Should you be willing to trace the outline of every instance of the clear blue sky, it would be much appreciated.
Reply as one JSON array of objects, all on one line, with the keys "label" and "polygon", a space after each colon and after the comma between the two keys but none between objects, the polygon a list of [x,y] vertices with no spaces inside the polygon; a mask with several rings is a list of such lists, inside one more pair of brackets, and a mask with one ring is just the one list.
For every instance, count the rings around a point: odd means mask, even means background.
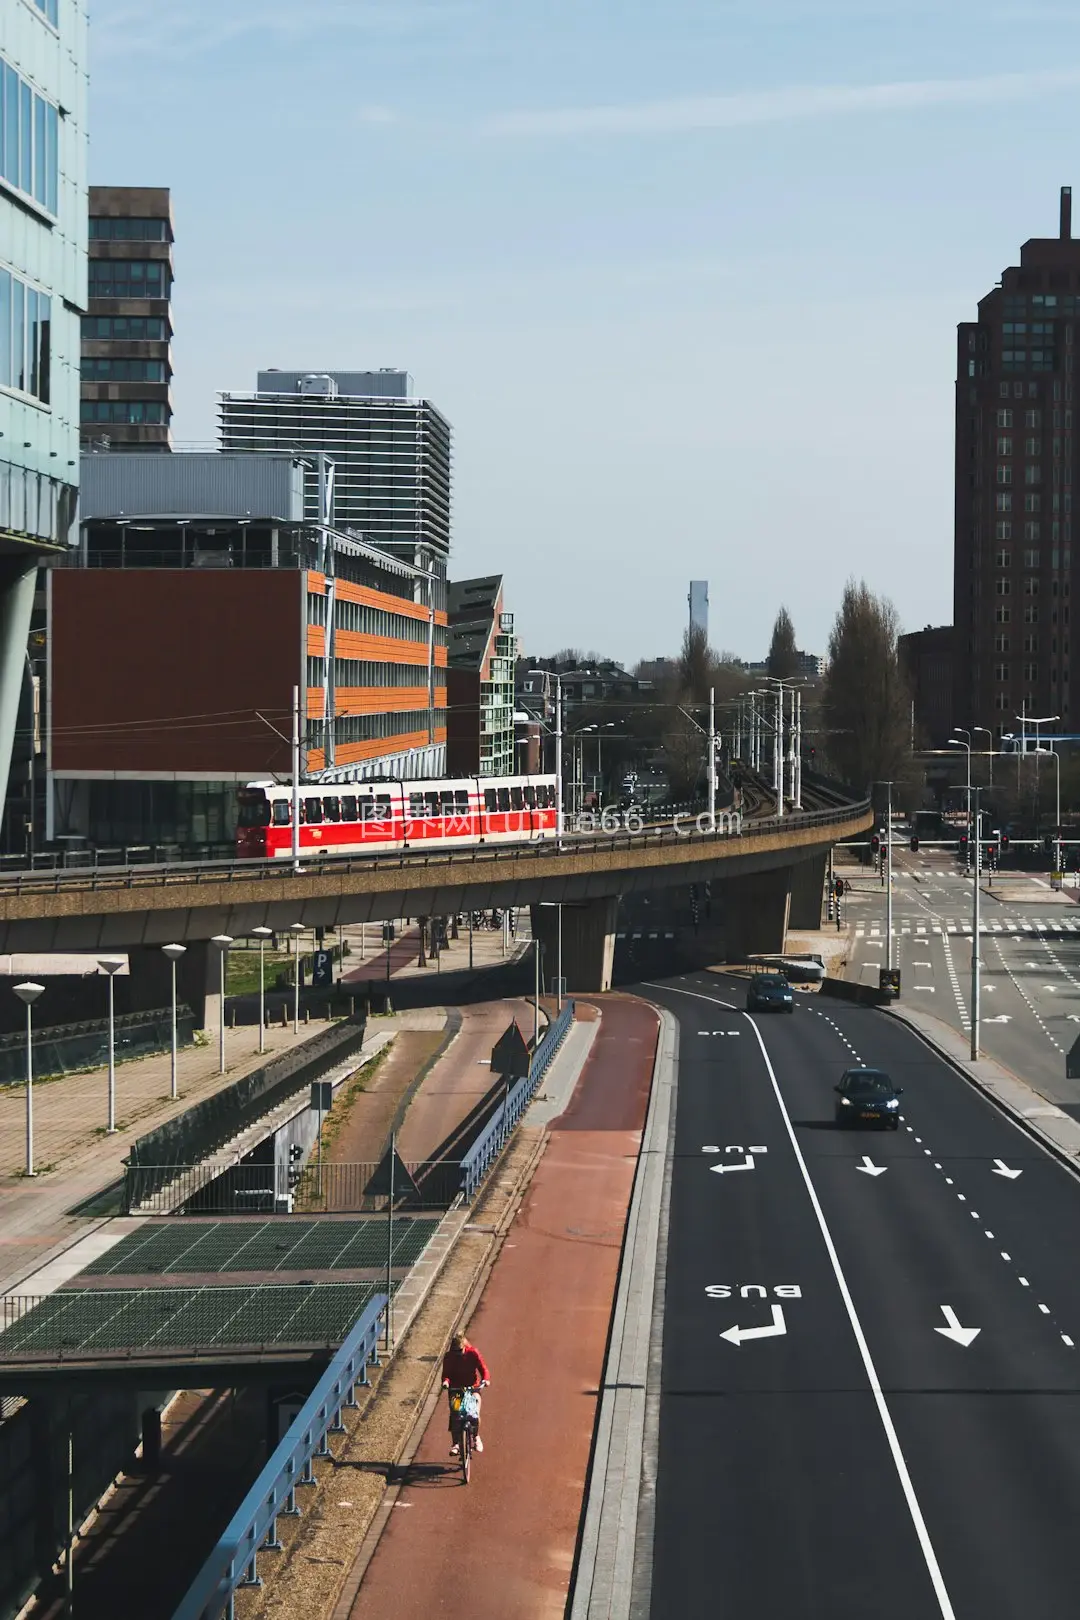
[{"label": "clear blue sky", "polygon": [[93,0],[91,171],[96,183],[171,185],[177,222],[175,362],[178,440],[213,439],[216,390],[253,388],[258,367],[405,367],[455,425],[454,574],[501,571],[529,653],[582,644],[629,661],[678,649],[690,577],[710,579],[712,642],[748,658],[762,656],[779,602],[792,611],[800,645],[820,652],[849,573],[894,598],[906,629],[951,617],[954,332],[1029,236],[1056,234],[1058,186],[1079,179],[1080,7],[1027,0],[307,0]]}]

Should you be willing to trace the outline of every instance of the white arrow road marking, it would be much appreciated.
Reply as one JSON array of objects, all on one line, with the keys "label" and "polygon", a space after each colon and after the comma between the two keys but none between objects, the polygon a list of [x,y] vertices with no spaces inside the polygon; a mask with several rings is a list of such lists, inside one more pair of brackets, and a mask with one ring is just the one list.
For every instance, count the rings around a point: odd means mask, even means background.
[{"label": "white arrow road marking", "polygon": [[982,1330],[979,1328],[964,1328],[960,1326],[958,1317],[952,1307],[942,1305],[941,1309],[948,1325],[944,1328],[938,1327],[934,1331],[967,1349]]},{"label": "white arrow road marking", "polygon": [[747,1154],[743,1163],[730,1165],[720,1164],[710,1166],[710,1172],[721,1174],[755,1169],[755,1161],[754,1156]]},{"label": "white arrow road marking", "polygon": [[992,1024],[1006,1024],[1012,1020],[1011,1015],[997,1015],[991,1018],[984,1018],[982,1022]]},{"label": "white arrow road marking", "polygon": [[996,1158],[991,1172],[1011,1180],[1018,1178],[1023,1172],[1022,1170],[1009,1168],[1000,1158]]},{"label": "white arrow road marking", "polygon": [[1056,993],[1057,987],[1053,985],[1045,985],[1042,987],[1045,992]]},{"label": "white arrow road marking", "polygon": [[935,993],[935,987],[926,985],[914,985],[912,987],[913,991]]},{"label": "white arrow road marking", "polygon": [[1071,1021],[1080,1023],[1080,1015],[1067,1015],[1067,1021]]},{"label": "white arrow road marking", "polygon": [[736,1325],[722,1333],[719,1337],[739,1348],[744,1342],[786,1335],[787,1331],[783,1308],[778,1305],[772,1305],[772,1321],[770,1325],[752,1328],[741,1328]]},{"label": "white arrow road marking", "polygon": [[855,1166],[856,1170],[866,1174],[872,1177],[876,1177],[886,1172],[887,1167],[874,1165],[872,1161],[868,1155],[864,1155],[862,1164]]}]

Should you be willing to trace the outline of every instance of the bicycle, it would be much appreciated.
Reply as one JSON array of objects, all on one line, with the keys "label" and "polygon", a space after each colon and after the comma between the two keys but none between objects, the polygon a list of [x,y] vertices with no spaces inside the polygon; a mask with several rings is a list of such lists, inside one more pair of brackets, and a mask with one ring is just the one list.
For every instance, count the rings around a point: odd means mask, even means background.
[{"label": "bicycle", "polygon": [[459,1448],[459,1457],[464,1485],[469,1483],[472,1454],[479,1424],[479,1392],[475,1388],[463,1389],[450,1388],[449,1399],[451,1418],[451,1431],[454,1442]]}]

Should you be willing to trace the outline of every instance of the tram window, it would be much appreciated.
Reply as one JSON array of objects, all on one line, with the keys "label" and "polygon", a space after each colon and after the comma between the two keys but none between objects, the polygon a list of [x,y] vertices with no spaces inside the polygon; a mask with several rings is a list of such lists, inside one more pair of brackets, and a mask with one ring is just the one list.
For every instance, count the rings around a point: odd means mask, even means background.
[{"label": "tram window", "polygon": [[430,792],[424,795],[426,802],[426,813],[428,817],[438,817],[441,813],[440,793],[436,792]]},{"label": "tram window", "polygon": [[411,817],[415,819],[424,817],[425,803],[423,794],[411,794],[409,801],[409,812]]},{"label": "tram window", "polygon": [[498,808],[500,812],[508,812],[511,807],[510,793],[509,789],[503,788],[498,788]]},{"label": "tram window", "polygon": [[270,805],[263,792],[259,790],[253,792],[240,794],[240,804],[238,816],[238,826],[246,828],[255,828],[270,825],[271,816]]},{"label": "tram window", "polygon": [[522,789],[525,807],[531,810],[536,807],[536,791],[531,785],[527,785]]},{"label": "tram window", "polygon": [[511,801],[512,809],[519,812],[523,807],[522,789],[517,786],[510,789],[511,795]]},{"label": "tram window", "polygon": [[445,816],[453,816],[455,812],[455,792],[452,790],[443,790],[441,794],[441,813]]},{"label": "tram window", "polygon": [[374,813],[376,819],[383,820],[391,820],[391,800],[389,796],[385,795],[378,795],[375,800]]},{"label": "tram window", "polygon": [[323,821],[322,800],[316,797],[310,797],[305,800],[306,820],[308,824],[319,824]]},{"label": "tram window", "polygon": [[346,795],[341,798],[341,820],[354,823],[357,819],[357,798],[353,795]]},{"label": "tram window", "polygon": [[553,808],[555,804],[555,789],[549,784],[542,789],[543,795],[543,808]]},{"label": "tram window", "polygon": [[484,803],[485,811],[489,813],[495,812],[498,808],[497,797],[497,791],[494,789],[484,789]]},{"label": "tram window", "polygon": [[273,805],[273,824],[277,826],[286,826],[291,824],[291,806],[287,800],[274,800]]},{"label": "tram window", "polygon": [[375,818],[375,806],[372,798],[365,796],[360,796],[357,800],[357,814],[356,819],[361,822],[366,822]]},{"label": "tram window", "polygon": [[460,814],[468,814],[469,810],[469,795],[467,790],[456,790],[455,795],[456,810]]},{"label": "tram window", "polygon": [[328,822],[338,822],[341,818],[340,796],[328,796],[323,799],[323,808],[324,820]]}]

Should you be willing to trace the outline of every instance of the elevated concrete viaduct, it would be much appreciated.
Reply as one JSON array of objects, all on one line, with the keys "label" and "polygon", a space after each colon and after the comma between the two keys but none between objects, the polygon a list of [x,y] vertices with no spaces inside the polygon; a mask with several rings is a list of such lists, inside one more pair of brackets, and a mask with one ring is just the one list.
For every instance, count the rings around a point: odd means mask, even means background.
[{"label": "elevated concrete viaduct", "polygon": [[609,988],[616,900],[623,894],[707,881],[721,886],[729,923],[729,953],[782,951],[787,926],[808,928],[820,922],[825,866],[832,844],[870,829],[874,817],[868,803],[846,808],[751,822],[738,835],[665,827],[642,832],[568,837],[562,850],[549,843],[379,857],[330,859],[295,873],[286,863],[235,863],[204,867],[104,869],[29,875],[0,883],[0,952],[128,951],[133,972],[164,1005],[168,998],[167,966],[159,947],[174,940],[190,946],[180,972],[180,991],[199,1017],[213,1019],[205,1001],[217,982],[210,939],[222,933],[239,939],[263,924],[281,932],[297,921],[310,928],[531,905],[538,937],[545,938],[555,919],[539,902],[562,903],[564,972],[571,990],[596,991]]}]

